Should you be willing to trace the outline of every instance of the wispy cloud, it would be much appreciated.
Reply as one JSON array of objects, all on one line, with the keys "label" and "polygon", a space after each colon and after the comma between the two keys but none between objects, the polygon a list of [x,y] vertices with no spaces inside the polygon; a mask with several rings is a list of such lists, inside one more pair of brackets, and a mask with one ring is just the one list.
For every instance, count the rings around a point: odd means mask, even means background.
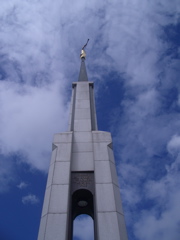
[{"label": "wispy cloud", "polygon": [[32,194],[28,194],[27,196],[22,197],[22,202],[24,205],[28,205],[29,204],[34,205],[39,203],[39,200],[37,196]]},{"label": "wispy cloud", "polygon": [[24,182],[20,182],[17,186],[17,188],[22,189],[23,189],[27,188],[28,184]]}]

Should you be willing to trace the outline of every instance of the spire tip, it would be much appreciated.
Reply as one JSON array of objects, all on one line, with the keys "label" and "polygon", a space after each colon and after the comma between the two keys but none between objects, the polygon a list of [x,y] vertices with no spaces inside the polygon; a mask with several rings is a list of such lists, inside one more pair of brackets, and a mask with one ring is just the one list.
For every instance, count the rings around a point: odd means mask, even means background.
[{"label": "spire tip", "polygon": [[88,39],[85,45],[82,47],[80,57],[81,59],[85,59],[86,58],[86,54],[85,50],[84,50],[87,45],[89,41],[89,39]]}]

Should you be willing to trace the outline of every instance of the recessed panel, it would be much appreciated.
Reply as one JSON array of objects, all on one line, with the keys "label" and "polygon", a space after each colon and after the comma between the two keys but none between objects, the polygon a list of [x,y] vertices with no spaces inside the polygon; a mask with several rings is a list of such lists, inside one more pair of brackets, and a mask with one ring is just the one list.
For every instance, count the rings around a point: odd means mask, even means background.
[{"label": "recessed panel", "polygon": [[72,161],[71,170],[74,171],[93,171],[94,169],[94,163],[93,156],[93,152],[81,152],[77,153],[73,153],[72,156],[73,156]]},{"label": "recessed panel", "polygon": [[92,143],[85,143],[81,142],[79,143],[73,143],[73,152],[92,152],[93,150]]},{"label": "recessed panel", "polygon": [[[77,190],[82,189],[86,189],[90,191],[92,192],[90,193],[94,193],[94,173],[89,171],[87,172],[85,171],[81,172],[77,171],[79,172],[72,172],[71,178],[71,182],[72,186],[71,191],[72,193],[76,191]],[[83,200],[82,198],[81,200]]]}]

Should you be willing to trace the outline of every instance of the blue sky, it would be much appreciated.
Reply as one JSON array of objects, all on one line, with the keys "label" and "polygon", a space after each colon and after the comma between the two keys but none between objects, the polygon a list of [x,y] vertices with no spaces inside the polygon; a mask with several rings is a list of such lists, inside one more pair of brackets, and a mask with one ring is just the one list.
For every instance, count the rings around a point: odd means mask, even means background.
[{"label": "blue sky", "polygon": [[[131,0],[93,1],[32,0],[7,0],[1,2],[0,17],[0,149],[0,240],[34,240],[37,236],[50,157],[53,134],[59,132],[67,131],[67,126],[72,82],[77,81],[80,64],[79,55],[82,45],[90,38],[86,51],[87,55],[86,63],[89,80],[94,81],[95,85],[96,105],[99,129],[111,132],[113,137],[116,162],[129,239],[134,240],[150,240],[155,239],[170,240],[179,240],[180,234],[180,212],[179,208],[180,194],[180,88],[179,80],[180,72],[180,7],[179,0]],[[83,221],[77,223],[76,237],[78,240],[87,235],[87,240],[91,240],[91,230],[87,227],[81,232]]]}]

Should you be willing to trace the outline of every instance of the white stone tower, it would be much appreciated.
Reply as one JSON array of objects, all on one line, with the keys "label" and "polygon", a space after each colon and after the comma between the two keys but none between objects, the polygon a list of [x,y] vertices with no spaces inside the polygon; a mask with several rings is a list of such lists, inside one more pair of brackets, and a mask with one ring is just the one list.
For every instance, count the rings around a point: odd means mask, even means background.
[{"label": "white stone tower", "polygon": [[55,134],[53,144],[52,156],[49,171],[42,214],[39,231],[38,240],[72,240],[73,224],[75,217],[81,214],[88,214],[94,219],[94,240],[128,240],[127,235],[120,195],[116,170],[113,153],[111,133],[97,130],[97,124],[93,90],[94,84],[88,81],[85,64],[85,53],[84,48],[87,44],[82,48],[81,57],[81,67],[78,82],[72,83],[72,90],[71,111],[70,115],[69,128],[68,132]]}]

